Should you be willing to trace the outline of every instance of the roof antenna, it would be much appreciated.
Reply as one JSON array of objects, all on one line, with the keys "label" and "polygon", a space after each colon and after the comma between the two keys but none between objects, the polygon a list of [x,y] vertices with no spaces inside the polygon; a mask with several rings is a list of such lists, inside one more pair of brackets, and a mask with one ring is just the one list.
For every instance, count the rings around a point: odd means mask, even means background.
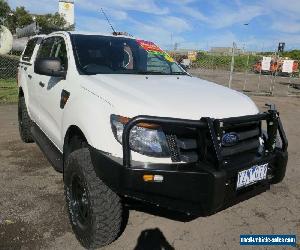
[{"label": "roof antenna", "polygon": [[113,32],[113,35],[117,36],[118,34],[115,30],[110,21],[103,9],[102,7],[101,10],[103,14],[111,28]]}]

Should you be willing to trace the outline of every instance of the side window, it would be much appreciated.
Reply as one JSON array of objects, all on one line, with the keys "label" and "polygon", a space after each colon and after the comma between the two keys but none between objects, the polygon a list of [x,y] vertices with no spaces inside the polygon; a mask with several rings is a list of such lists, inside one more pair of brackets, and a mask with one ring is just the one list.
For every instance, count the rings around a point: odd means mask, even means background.
[{"label": "side window", "polygon": [[58,58],[61,60],[62,66],[64,70],[67,70],[68,66],[68,62],[66,46],[64,39],[61,37],[56,37],[55,40],[54,45],[52,49],[50,57]]},{"label": "side window", "polygon": [[41,44],[37,55],[37,58],[46,58],[50,57],[52,49],[55,39],[54,37],[49,37],[51,38],[44,39]]},{"label": "side window", "polygon": [[38,52],[37,58],[50,58],[50,57],[54,58],[58,58],[61,60],[63,69],[67,70],[68,64],[67,54],[66,47],[64,40],[62,37],[51,37],[44,40],[43,41]]},{"label": "side window", "polygon": [[38,40],[38,38],[34,38],[28,41],[28,42],[25,50],[22,57],[22,60],[28,62],[30,61],[35,47]]}]

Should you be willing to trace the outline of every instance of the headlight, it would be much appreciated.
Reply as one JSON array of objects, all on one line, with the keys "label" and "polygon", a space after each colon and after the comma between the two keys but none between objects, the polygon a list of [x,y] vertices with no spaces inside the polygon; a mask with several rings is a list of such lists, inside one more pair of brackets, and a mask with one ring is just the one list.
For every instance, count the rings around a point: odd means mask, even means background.
[{"label": "headlight", "polygon": [[[163,132],[159,126],[152,124],[141,123],[133,127],[130,132],[130,148],[134,151],[144,155],[158,157],[170,157],[169,149],[164,132]],[[129,118],[124,117],[115,115],[111,115],[111,125],[113,133],[117,141],[122,144],[122,137],[125,124],[129,121]]]}]

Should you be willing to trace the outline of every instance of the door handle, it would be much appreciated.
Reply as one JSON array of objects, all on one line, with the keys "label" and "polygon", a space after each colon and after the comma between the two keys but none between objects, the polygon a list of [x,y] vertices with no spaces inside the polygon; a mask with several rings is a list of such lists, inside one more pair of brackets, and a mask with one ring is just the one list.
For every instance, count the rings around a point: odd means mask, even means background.
[{"label": "door handle", "polygon": [[45,83],[44,83],[40,81],[39,84],[41,87],[45,87]]},{"label": "door handle", "polygon": [[30,79],[32,79],[32,75],[29,74],[28,77]]}]

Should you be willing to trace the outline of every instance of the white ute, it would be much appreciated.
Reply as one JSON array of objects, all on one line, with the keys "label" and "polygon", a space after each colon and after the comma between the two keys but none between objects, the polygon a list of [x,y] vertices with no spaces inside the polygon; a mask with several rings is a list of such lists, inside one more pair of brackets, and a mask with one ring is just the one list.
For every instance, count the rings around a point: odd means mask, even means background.
[{"label": "white ute", "polygon": [[[85,248],[93,248],[108,245],[116,239],[124,229],[128,207],[134,206],[132,201],[178,211],[189,216],[198,216],[204,214],[213,214],[246,197],[250,197],[267,190],[271,183],[280,182],[284,176],[287,159],[287,141],[277,111],[273,108],[264,113],[260,113],[257,107],[249,97],[238,92],[190,75],[166,53],[153,43],[121,35],[88,34],[72,32],[56,32],[49,35],[36,36],[30,39],[21,57],[18,74],[19,94],[19,128],[21,137],[24,142],[36,142],[57,171],[63,172],[66,198],[70,220],[76,237]],[[262,133],[261,124],[264,120],[268,122],[267,133]],[[278,130],[283,144],[279,147],[275,146]]]}]

